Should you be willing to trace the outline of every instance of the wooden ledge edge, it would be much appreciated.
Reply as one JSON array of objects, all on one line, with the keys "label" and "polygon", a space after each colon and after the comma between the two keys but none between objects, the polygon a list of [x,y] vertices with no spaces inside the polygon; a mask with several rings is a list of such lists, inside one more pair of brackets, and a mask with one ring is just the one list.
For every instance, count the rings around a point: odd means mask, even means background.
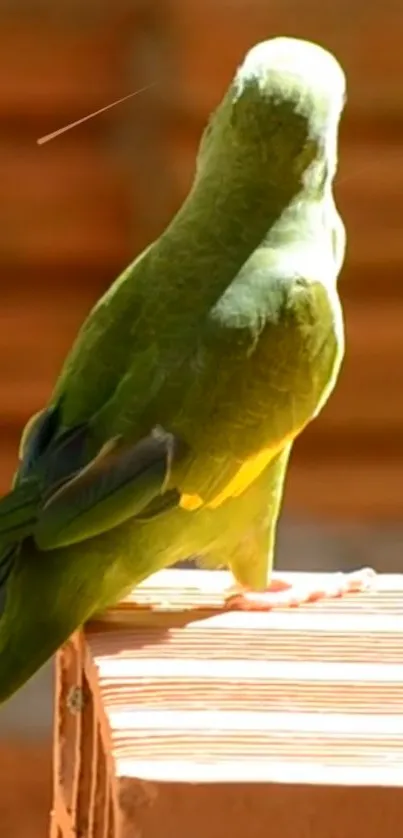
[{"label": "wooden ledge edge", "polygon": [[[141,583],[126,597],[114,606],[95,615],[88,623],[86,627],[90,631],[98,631],[103,627],[125,624],[160,627],[177,627],[193,621],[224,614],[234,617],[243,617],[243,613],[224,609],[225,596],[233,583],[233,578],[228,571],[197,570],[191,569],[170,569],[159,571]],[[403,574],[377,574],[374,583],[374,589],[363,594],[349,594],[337,601],[340,603],[353,601],[361,602],[364,596],[388,593],[403,594]],[[280,576],[291,583],[307,582],[311,579],[317,583],[331,578],[334,573],[286,572],[279,574],[274,573],[272,577]],[[310,605],[297,609],[276,609],[275,613],[306,613]]]}]

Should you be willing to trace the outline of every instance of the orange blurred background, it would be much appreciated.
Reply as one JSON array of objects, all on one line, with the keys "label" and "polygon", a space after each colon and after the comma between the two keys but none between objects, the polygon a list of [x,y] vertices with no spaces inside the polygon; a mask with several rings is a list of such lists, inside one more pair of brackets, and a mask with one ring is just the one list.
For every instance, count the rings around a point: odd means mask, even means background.
[{"label": "orange blurred background", "polygon": [[[28,417],[43,406],[69,345],[90,306],[134,255],[161,231],[179,205],[191,181],[196,147],[209,110],[217,103],[244,53],[254,42],[280,34],[310,38],[335,52],[347,72],[349,97],[341,134],[337,198],[348,232],[348,254],[340,285],[346,314],[347,356],[339,387],[322,414],[297,444],[291,467],[279,547],[280,565],[333,568],[374,564],[381,570],[401,569],[403,534],[401,522],[402,467],[398,451],[403,449],[403,238],[401,229],[403,214],[403,5],[397,0],[271,0],[164,0],[85,0],[22,0],[17,4],[3,0],[0,10],[0,270],[2,299],[0,338],[0,492],[7,489],[15,465],[19,434]],[[50,795],[51,675],[49,667],[0,712],[0,838],[41,838],[47,834]],[[147,92],[39,148],[35,139],[152,81],[159,83]]]}]

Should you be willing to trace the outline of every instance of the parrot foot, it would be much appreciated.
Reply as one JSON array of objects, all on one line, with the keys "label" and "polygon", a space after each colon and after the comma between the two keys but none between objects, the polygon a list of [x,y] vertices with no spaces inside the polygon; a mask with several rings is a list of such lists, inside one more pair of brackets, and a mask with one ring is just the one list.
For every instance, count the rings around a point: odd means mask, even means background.
[{"label": "parrot foot", "polygon": [[264,612],[277,608],[284,608],[295,607],[308,603],[312,603],[322,599],[339,598],[349,593],[361,592],[373,589],[375,585],[376,572],[370,568],[365,568],[351,573],[334,573],[327,579],[314,585],[311,578],[305,583],[299,582],[294,585],[280,578],[274,578],[265,592],[254,592],[237,588],[234,592],[230,592],[226,600],[226,609],[231,610],[256,611]]}]

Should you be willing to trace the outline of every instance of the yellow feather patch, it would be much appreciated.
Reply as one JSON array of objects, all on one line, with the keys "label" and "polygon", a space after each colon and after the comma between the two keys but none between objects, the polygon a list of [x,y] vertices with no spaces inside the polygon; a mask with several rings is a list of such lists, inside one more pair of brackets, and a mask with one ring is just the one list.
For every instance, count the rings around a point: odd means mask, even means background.
[{"label": "yellow feather patch", "polygon": [[260,475],[273,457],[276,452],[269,448],[261,451],[257,454],[245,461],[234,476],[227,485],[208,505],[209,508],[214,509],[221,505],[227,499],[238,496],[244,492]]},{"label": "yellow feather patch", "polygon": [[203,506],[203,500],[197,495],[193,495],[183,494],[181,496],[179,506],[184,509],[188,511],[193,511]]},{"label": "yellow feather patch", "polygon": [[235,475],[228,483],[224,489],[212,500],[205,504],[202,498],[198,495],[192,495],[182,494],[180,502],[181,508],[191,511],[198,509],[204,505],[210,509],[215,509],[228,499],[237,497],[243,493],[261,474],[269,463],[288,441],[288,439],[282,441],[281,445],[271,448],[264,449],[251,457],[242,464]]}]

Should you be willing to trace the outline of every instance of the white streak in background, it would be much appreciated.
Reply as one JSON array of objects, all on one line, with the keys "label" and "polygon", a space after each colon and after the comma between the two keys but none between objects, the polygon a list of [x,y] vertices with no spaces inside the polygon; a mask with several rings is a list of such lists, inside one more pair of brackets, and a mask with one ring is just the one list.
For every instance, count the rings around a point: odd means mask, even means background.
[{"label": "white streak in background", "polygon": [[127,100],[144,92],[155,86],[158,82],[155,81],[111,103],[86,116],[67,125],[36,140],[38,145],[42,145],[48,142],[62,134],[104,112],[122,103]]}]

